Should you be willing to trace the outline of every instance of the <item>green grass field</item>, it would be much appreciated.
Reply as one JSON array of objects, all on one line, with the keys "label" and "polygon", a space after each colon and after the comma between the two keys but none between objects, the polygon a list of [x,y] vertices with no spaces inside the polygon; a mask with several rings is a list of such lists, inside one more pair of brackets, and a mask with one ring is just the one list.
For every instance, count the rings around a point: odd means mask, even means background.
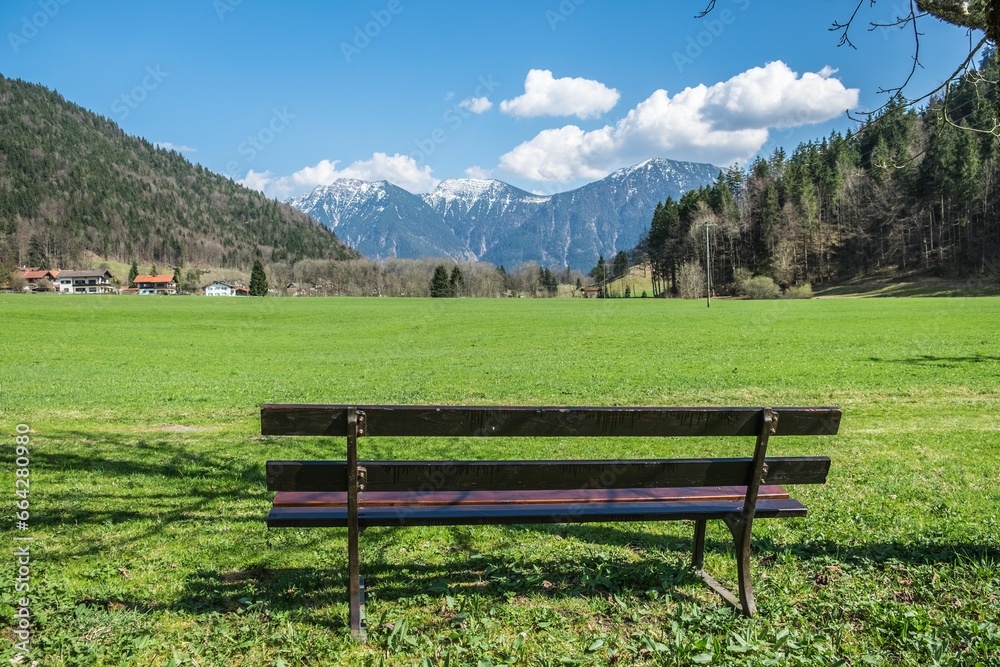
[{"label": "green grass field", "polygon": [[[14,658],[16,537],[30,536],[31,659],[43,665],[496,665],[627,664],[674,665],[1000,665],[1000,338],[1000,299],[846,299],[762,302],[629,300],[226,299],[0,295],[0,408],[4,547],[0,556],[0,617],[5,661]],[[361,558],[368,585],[369,644],[353,644],[346,629],[346,534],[337,529],[266,530],[265,460],[343,456],[341,440],[261,438],[257,410],[264,402],[320,402],[603,405],[841,405],[845,416],[838,437],[778,439],[769,448],[773,455],[826,454],[834,460],[828,485],[794,490],[811,511],[806,519],[756,522],[753,563],[759,616],[740,618],[687,569],[692,526],[683,523],[372,529],[361,535]],[[690,438],[674,440],[361,440],[362,458],[586,458],[733,455],[731,447]],[[30,515],[28,531],[15,531],[15,425],[30,424]],[[726,582],[736,573],[722,524],[710,527],[706,567]]]}]

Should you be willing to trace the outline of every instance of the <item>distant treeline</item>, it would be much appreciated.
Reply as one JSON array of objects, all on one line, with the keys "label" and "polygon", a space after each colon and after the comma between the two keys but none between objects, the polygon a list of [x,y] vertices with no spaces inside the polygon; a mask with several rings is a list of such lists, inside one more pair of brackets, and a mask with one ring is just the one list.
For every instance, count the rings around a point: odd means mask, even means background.
[{"label": "distant treeline", "polygon": [[656,207],[648,233],[630,254],[631,263],[651,262],[656,293],[681,293],[684,275],[696,275],[691,266],[705,267],[707,244],[714,290],[728,292],[749,275],[769,277],[783,287],[888,272],[922,271],[960,277],[1000,274],[1000,95],[1000,59],[990,50],[978,70],[968,73],[944,97],[915,112],[895,102],[857,131],[799,145],[790,157],[779,147],[768,159],[758,158],[747,169],[731,168],[712,186],[686,193],[679,201],[668,200]]},{"label": "distant treeline", "polygon": [[[305,260],[295,263],[272,263],[268,268],[268,283],[280,293],[308,296],[416,296],[497,297],[512,296],[547,297],[569,292],[593,281],[576,271],[566,269],[556,272],[529,262],[510,272],[503,267],[483,262],[456,262],[437,259],[388,259],[382,260],[352,259],[339,261],[321,260]],[[442,294],[440,284],[442,273],[448,290]],[[561,290],[560,285],[570,286]]]}]

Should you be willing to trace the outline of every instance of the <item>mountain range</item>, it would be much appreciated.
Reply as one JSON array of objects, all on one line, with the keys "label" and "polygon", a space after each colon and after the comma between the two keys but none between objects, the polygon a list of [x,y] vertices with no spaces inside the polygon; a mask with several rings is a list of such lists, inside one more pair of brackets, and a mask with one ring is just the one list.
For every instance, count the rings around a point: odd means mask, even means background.
[{"label": "mountain range", "polygon": [[478,179],[445,179],[430,193],[416,195],[385,181],[342,179],[291,199],[287,202],[336,232],[338,238],[370,258],[446,257],[456,260],[480,260],[513,268],[531,260],[543,266],[587,270],[596,264],[600,255],[610,258],[616,251],[633,248],[649,225],[656,203],[714,182],[721,169],[710,164],[650,159],[574,190],[552,195],[536,195],[498,180]]}]

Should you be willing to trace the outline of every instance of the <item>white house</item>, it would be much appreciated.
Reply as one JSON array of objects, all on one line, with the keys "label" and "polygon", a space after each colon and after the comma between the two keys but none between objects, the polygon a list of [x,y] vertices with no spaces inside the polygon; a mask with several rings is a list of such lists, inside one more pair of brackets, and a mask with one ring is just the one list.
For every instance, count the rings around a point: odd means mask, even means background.
[{"label": "white house", "polygon": [[109,270],[101,269],[89,269],[87,270],[64,270],[59,272],[55,284],[58,292],[75,294],[86,293],[114,293],[117,289],[109,282],[113,277]]},{"label": "white house", "polygon": [[248,295],[248,291],[245,287],[221,281],[216,281],[202,288],[204,296],[244,296]]}]

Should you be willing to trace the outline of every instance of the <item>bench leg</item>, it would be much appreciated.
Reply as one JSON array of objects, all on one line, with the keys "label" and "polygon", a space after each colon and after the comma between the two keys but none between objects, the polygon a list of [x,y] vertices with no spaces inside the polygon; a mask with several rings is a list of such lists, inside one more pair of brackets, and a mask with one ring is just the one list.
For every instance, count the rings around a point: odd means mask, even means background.
[{"label": "bench leg", "polygon": [[750,574],[750,523],[742,519],[733,517],[724,520],[734,537],[738,575],[738,596],[731,591],[702,569],[704,549],[705,527],[706,521],[697,520],[695,528],[694,568],[710,588],[718,594],[729,604],[740,611],[744,615],[750,617],[756,613]]},{"label": "bench leg", "polygon": [[693,552],[693,561],[692,565],[695,570],[700,572],[703,567],[704,556],[705,536],[707,520],[695,520],[695,526]]},{"label": "bench leg", "polygon": [[364,581],[359,572],[359,562],[357,533],[349,534],[348,574],[349,610],[349,620],[351,635],[356,639],[363,642],[367,639],[364,608],[365,599]]},{"label": "bench leg", "polygon": [[[761,422],[753,458],[753,469],[748,482],[743,508],[738,515],[729,515],[723,519],[733,536],[738,570],[738,601],[732,593],[703,571],[701,573],[706,582],[728,602],[748,617],[753,616],[756,612],[750,573],[750,552],[752,527],[759,489],[767,474],[766,452],[769,436],[777,432],[778,414],[768,407],[762,411]],[[696,527],[696,563],[699,559],[698,546],[699,527]]]},{"label": "bench leg", "polygon": [[362,488],[359,482],[359,469],[357,455],[357,439],[363,430],[359,424],[364,414],[354,408],[349,408],[347,416],[348,427],[347,442],[347,469],[348,553],[349,623],[352,636],[363,643],[367,637],[364,614],[364,581],[360,575],[359,554],[359,539],[360,529],[358,516],[359,492]]},{"label": "bench leg", "polygon": [[738,589],[741,613],[748,617],[753,616],[756,612],[755,603],[752,588],[750,568],[750,550],[752,522],[744,519],[732,519],[726,521],[734,537],[738,574]]},{"label": "bench leg", "polygon": [[366,618],[365,609],[365,586],[363,577],[351,578],[350,595],[350,625],[352,637],[361,642],[366,642],[367,638]]}]

